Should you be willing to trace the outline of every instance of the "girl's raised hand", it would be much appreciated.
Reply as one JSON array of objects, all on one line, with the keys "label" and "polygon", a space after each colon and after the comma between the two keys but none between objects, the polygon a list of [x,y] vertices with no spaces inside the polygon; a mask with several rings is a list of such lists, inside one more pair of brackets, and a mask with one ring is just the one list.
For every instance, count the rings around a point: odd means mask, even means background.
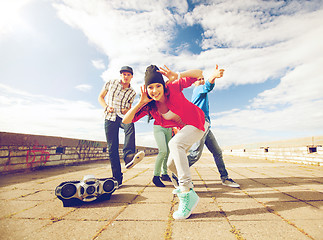
[{"label": "girl's raised hand", "polygon": [[160,67],[161,70],[157,70],[157,72],[159,72],[163,75],[167,77],[170,81],[173,81],[177,79],[178,75],[178,74],[172,71],[165,65],[164,64],[164,68]]},{"label": "girl's raised hand", "polygon": [[148,95],[147,91],[145,86],[144,85],[140,87],[141,91],[140,102],[144,104],[146,104],[152,101],[154,99],[149,98]]}]

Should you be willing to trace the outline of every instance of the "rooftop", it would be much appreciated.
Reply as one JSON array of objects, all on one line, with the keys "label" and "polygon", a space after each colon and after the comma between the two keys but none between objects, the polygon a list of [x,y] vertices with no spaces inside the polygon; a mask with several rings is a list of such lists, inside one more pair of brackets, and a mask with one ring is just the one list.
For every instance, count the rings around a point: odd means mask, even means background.
[{"label": "rooftop", "polygon": [[152,182],[155,156],[146,157],[143,161],[131,169],[124,169],[124,182],[122,187],[113,193],[110,200],[73,207],[63,207],[62,203],[55,195],[54,190],[62,181],[81,180],[84,175],[92,174],[99,178],[111,177],[110,167],[107,162],[75,166],[58,167],[29,172],[4,175],[0,175],[0,236],[6,239],[192,239],[322,239],[323,231],[323,172],[320,166],[305,165],[239,157],[225,156],[224,160],[230,177],[240,184],[241,188],[230,188],[221,184],[219,174],[211,154],[205,152],[200,160],[191,168],[195,189],[201,200],[190,217],[185,220],[174,220],[171,215],[178,206],[178,198],[172,194],[173,187],[171,183],[165,182],[166,188],[156,188]]}]

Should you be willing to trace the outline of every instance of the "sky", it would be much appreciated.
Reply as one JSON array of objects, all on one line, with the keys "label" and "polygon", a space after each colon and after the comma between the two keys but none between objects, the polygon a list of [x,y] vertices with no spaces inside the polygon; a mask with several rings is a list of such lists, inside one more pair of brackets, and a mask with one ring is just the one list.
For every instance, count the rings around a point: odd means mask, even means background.
[{"label": "sky", "polygon": [[[167,66],[175,72],[191,69],[202,69],[206,79],[211,74],[217,64],[225,70],[223,78],[217,80],[215,88],[209,94],[212,131],[221,146],[227,146],[323,135],[323,0],[308,1],[212,0],[155,0],[153,5],[151,0],[0,0],[0,131],[64,137],[100,141],[105,141],[103,108],[98,104],[98,96],[105,82],[120,77],[119,71],[122,66],[129,65],[135,70],[131,85],[139,95],[147,65]],[[155,147],[152,124],[145,117],[136,124],[136,145]],[[185,96],[190,100],[193,87],[184,90]],[[124,136],[122,129],[120,135],[121,144]]]}]

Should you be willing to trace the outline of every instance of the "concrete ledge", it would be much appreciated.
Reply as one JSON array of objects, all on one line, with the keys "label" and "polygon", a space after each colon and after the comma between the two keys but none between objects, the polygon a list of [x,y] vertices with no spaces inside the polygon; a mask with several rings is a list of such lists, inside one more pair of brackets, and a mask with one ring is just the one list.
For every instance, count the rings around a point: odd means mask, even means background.
[{"label": "concrete ledge", "polygon": [[299,163],[306,164],[317,165],[319,166],[323,164],[323,136],[318,136],[316,137],[309,137],[305,138],[293,139],[282,141],[269,142],[265,142],[250,144],[231,146],[223,148],[223,155],[245,157],[279,161]]},{"label": "concrete ledge", "polygon": [[[0,132],[0,174],[12,173],[29,169],[36,169],[46,167],[80,164],[105,160],[109,160],[106,142],[67,138],[47,136]],[[158,149],[138,146],[136,151],[144,151],[146,155],[153,155],[158,153]],[[122,144],[120,144],[119,152],[122,157]]]}]

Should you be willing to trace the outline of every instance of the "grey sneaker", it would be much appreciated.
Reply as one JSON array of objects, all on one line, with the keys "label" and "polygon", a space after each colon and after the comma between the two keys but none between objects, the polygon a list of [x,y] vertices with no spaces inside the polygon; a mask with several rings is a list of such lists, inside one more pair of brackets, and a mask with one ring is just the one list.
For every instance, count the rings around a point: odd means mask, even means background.
[{"label": "grey sneaker", "polygon": [[[129,169],[133,167],[138,163],[144,158],[145,154],[143,151],[140,151],[134,155],[132,154],[130,154],[126,157],[125,162],[126,163],[125,166],[128,170]],[[130,159],[133,155],[133,157],[129,162],[129,157]]]},{"label": "grey sneaker", "polygon": [[234,188],[239,188],[240,186],[240,185],[230,178],[225,178],[227,179],[221,179],[222,181],[222,185],[228,186]]}]

